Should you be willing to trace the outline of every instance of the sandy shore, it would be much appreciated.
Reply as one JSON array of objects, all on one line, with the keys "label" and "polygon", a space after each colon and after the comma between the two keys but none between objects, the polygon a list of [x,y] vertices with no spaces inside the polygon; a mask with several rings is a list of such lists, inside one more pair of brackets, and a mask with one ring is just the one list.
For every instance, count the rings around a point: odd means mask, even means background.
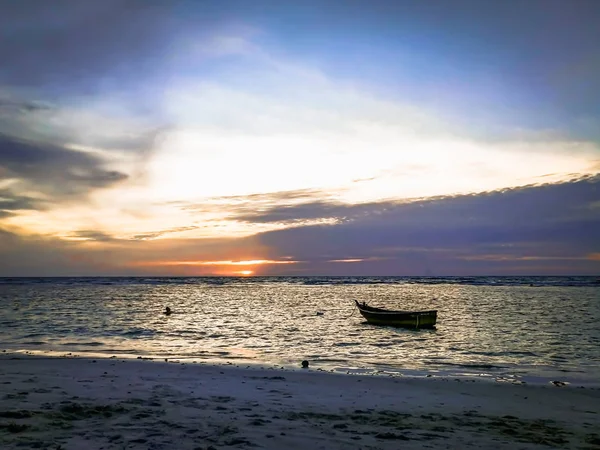
[{"label": "sandy shore", "polygon": [[258,448],[275,449],[401,449],[444,448],[545,449],[552,448],[600,449],[600,389],[525,385],[446,379],[419,379],[340,375],[311,371],[281,371],[136,360],[26,357],[5,354],[0,359],[0,449],[46,448],[51,449],[186,449]]}]

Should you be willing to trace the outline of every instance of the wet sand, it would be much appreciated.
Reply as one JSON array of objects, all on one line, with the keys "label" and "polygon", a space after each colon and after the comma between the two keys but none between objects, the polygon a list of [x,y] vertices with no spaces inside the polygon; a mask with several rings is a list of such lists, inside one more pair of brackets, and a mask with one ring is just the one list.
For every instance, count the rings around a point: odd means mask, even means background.
[{"label": "wet sand", "polygon": [[309,370],[290,371],[141,360],[53,358],[3,354],[0,358],[0,449],[42,448],[53,449],[261,449],[414,449],[433,448],[547,449],[552,448],[600,449],[600,388],[521,385],[464,379],[414,378],[344,375]]}]

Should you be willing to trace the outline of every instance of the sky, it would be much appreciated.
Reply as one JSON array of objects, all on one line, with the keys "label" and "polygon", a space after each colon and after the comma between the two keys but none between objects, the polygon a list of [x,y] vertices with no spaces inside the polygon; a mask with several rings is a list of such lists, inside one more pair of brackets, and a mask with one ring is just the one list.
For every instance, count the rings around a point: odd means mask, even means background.
[{"label": "sky", "polygon": [[422,1],[418,0],[236,1],[57,0],[53,2],[0,1],[0,276],[72,276],[429,275],[600,275],[600,26],[600,2],[593,0]]}]

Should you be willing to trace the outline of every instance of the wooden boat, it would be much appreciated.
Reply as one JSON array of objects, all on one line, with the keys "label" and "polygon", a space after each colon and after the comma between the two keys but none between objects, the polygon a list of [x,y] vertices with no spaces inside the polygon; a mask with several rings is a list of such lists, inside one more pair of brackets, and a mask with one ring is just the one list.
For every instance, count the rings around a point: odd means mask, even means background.
[{"label": "wooden boat", "polygon": [[434,328],[437,320],[437,310],[421,311],[406,311],[390,310],[368,306],[365,302],[361,303],[355,300],[356,305],[360,313],[366,319],[368,323],[382,325],[411,328]]}]

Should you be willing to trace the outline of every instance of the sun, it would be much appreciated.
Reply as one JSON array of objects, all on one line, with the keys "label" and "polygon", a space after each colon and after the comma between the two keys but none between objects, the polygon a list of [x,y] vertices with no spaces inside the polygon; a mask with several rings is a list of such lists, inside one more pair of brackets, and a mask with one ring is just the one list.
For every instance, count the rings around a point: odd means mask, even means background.
[{"label": "sun", "polygon": [[236,273],[242,276],[249,276],[253,274],[254,272],[250,270],[243,270],[236,272]]}]

